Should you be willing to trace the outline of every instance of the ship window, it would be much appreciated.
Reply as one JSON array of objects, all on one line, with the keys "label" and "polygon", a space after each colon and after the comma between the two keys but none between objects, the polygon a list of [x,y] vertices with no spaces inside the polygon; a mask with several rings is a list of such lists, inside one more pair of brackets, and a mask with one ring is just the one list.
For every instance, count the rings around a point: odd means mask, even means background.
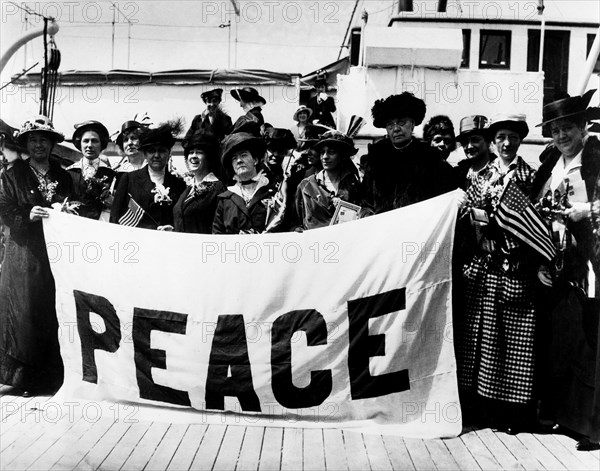
[{"label": "ship window", "polygon": [[510,69],[510,63],[511,31],[485,30],[481,30],[480,35],[479,69]]},{"label": "ship window", "polygon": [[[588,34],[587,37],[587,45],[586,58],[588,57],[593,43],[595,38],[595,34]],[[600,56],[599,56],[596,62],[594,69],[594,73],[600,73]]]},{"label": "ship window", "polygon": [[469,68],[470,64],[471,36],[471,29],[463,29],[462,31],[463,47],[461,63],[460,68]]}]

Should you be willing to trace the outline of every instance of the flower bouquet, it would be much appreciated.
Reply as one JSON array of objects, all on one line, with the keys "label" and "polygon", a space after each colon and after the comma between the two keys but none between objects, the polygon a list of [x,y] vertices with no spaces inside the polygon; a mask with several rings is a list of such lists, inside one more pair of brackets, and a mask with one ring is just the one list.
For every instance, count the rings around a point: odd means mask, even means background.
[{"label": "flower bouquet", "polygon": [[167,205],[172,203],[172,200],[169,195],[170,190],[171,189],[157,182],[155,187],[152,191],[152,194],[154,194],[154,203],[161,205]]}]

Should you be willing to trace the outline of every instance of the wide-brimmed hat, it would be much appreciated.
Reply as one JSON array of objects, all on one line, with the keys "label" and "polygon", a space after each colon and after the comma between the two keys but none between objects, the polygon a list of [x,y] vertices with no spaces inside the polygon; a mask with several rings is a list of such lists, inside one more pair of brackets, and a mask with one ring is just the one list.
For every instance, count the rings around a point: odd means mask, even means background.
[{"label": "wide-brimmed hat", "polygon": [[459,129],[459,134],[456,138],[458,142],[463,142],[473,135],[479,135],[488,141],[490,137],[488,125],[489,119],[482,115],[472,115],[461,118]]},{"label": "wide-brimmed hat", "polygon": [[332,147],[341,150],[346,156],[354,156],[359,151],[354,146],[353,140],[345,134],[335,130],[331,130],[323,134],[317,144],[312,147],[318,151],[319,151],[325,146]]},{"label": "wide-brimmed hat", "polygon": [[205,103],[209,99],[214,97],[220,99],[218,100],[222,100],[223,89],[219,88],[218,88],[206,91],[201,94],[201,98]]},{"label": "wide-brimmed hat", "polygon": [[267,148],[272,149],[293,149],[297,146],[297,142],[292,133],[289,129],[279,128],[273,128],[265,137]]},{"label": "wide-brimmed hat", "polygon": [[238,101],[251,102],[259,102],[265,105],[266,101],[259,93],[255,88],[249,87],[242,88],[232,89],[230,93],[234,99]]},{"label": "wide-brimmed hat", "polygon": [[571,118],[572,119],[583,119],[588,120],[589,118],[590,109],[588,109],[589,102],[596,91],[596,89],[591,89],[582,96],[567,97],[551,102],[543,107],[543,122],[535,126],[537,127],[544,126],[559,119]]},{"label": "wide-brimmed hat", "polygon": [[148,147],[155,146],[163,146],[171,149],[174,145],[176,141],[176,137],[183,131],[183,125],[182,121],[178,119],[178,120],[169,121],[161,124],[156,128],[145,128],[140,136],[140,142],[139,149],[141,150]]},{"label": "wide-brimmed hat", "polygon": [[302,112],[304,112],[308,113],[308,117],[309,119],[313,112],[312,109],[311,109],[304,105],[302,105],[298,107],[293,116],[293,120],[296,121],[298,121],[298,114]]},{"label": "wide-brimmed hat", "polygon": [[56,143],[61,143],[64,139],[64,135],[56,131],[51,120],[47,117],[42,115],[38,115],[24,122],[17,137],[17,142],[26,148],[27,138],[28,134],[32,132],[41,132],[47,134],[49,138],[53,140]]},{"label": "wide-brimmed hat", "polygon": [[261,160],[266,150],[266,144],[264,140],[251,134],[243,132],[231,134],[225,137],[221,144],[221,162],[223,167],[229,171],[231,171],[231,156],[236,152],[242,150],[248,150],[257,160]]},{"label": "wide-brimmed hat", "polygon": [[75,130],[72,137],[72,141],[74,146],[79,150],[81,150],[81,141],[83,134],[87,131],[93,131],[97,133],[101,142],[102,149],[106,148],[110,139],[108,130],[102,123],[93,120],[89,120],[81,123],[75,124]]},{"label": "wide-brimmed hat", "polygon": [[123,147],[123,143],[124,133],[132,131],[136,129],[141,129],[147,126],[135,120],[130,120],[124,122],[121,127],[121,130],[116,138],[116,144],[121,148]]},{"label": "wide-brimmed hat", "polygon": [[11,149],[15,151],[20,151],[22,148],[17,140],[18,130],[9,125],[4,121],[0,118],[0,134],[2,137],[3,143],[6,148]]},{"label": "wide-brimmed hat", "polygon": [[415,126],[421,124],[425,116],[426,110],[426,106],[424,101],[416,97],[411,92],[403,92],[402,94],[396,95],[392,95],[384,99],[376,100],[372,108],[373,125],[377,128],[385,128],[387,123],[392,119],[410,118],[415,122]]},{"label": "wide-brimmed hat", "polygon": [[495,136],[496,132],[500,129],[509,129],[517,132],[522,140],[529,134],[529,128],[526,121],[526,114],[518,114],[502,113],[496,115],[491,119],[491,123],[489,127],[489,134],[492,140]]},{"label": "wide-brimmed hat", "polygon": [[190,137],[182,142],[182,146],[184,150],[185,158],[194,149],[199,149],[203,150],[209,154],[215,154],[218,148],[218,142],[216,138],[212,135],[208,134],[204,132],[196,132]]}]

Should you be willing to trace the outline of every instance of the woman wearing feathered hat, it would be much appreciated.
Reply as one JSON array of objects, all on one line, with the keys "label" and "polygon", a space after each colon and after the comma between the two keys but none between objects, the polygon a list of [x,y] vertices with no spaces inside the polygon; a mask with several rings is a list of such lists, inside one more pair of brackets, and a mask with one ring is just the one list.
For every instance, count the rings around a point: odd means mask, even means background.
[{"label": "woman wearing feathered hat", "polygon": [[529,131],[524,114],[499,114],[492,118],[489,132],[499,157],[491,162],[484,173],[476,178],[468,189],[466,194],[473,221],[479,221],[480,233],[474,253],[463,267],[463,280],[465,287],[461,325],[457,337],[457,359],[459,386],[463,400],[474,409],[477,419],[491,427],[497,428],[512,434],[531,429],[535,426],[536,401],[536,328],[535,289],[537,281],[537,269],[544,260],[535,250],[498,224],[496,216],[503,190],[509,183],[513,183],[528,197],[535,172],[518,154],[519,147]]},{"label": "woman wearing feathered hat", "polygon": [[200,114],[195,116],[184,138],[184,141],[189,140],[194,134],[203,134],[208,135],[216,139],[220,143],[226,135],[230,133],[233,127],[231,117],[222,110],[220,105],[222,100],[223,89],[217,88],[206,91],[201,94],[201,98],[206,105],[206,109]]},{"label": "woman wearing feathered hat", "polygon": [[238,101],[245,114],[238,118],[235,123],[231,133],[243,132],[248,133],[256,137],[261,136],[261,127],[265,122],[262,113],[262,106],[266,105],[266,100],[261,96],[257,90],[251,87],[243,87],[245,88],[234,89],[230,92],[233,98]]},{"label": "woman wearing feathered hat", "polygon": [[296,192],[296,208],[301,225],[295,230],[307,230],[329,225],[336,209],[336,203],[340,200],[354,204],[360,204],[361,200],[360,184],[357,175],[357,170],[351,159],[357,151],[351,138],[338,131],[330,131],[325,133],[314,148],[320,154],[323,170],[306,178],[300,183]]},{"label": "woman wearing feathered hat", "polygon": [[0,383],[15,386],[26,395],[56,390],[62,382],[63,370],[58,341],[58,326],[55,308],[55,288],[47,253],[41,220],[50,216],[51,203],[60,203],[71,196],[72,180],[68,173],[49,158],[55,144],[63,141],[64,137],[55,130],[50,120],[43,115],[24,122],[18,137],[19,144],[28,151],[29,160],[16,160],[11,168],[2,174],[0,185],[0,216],[5,224],[10,228],[5,257],[0,274]]},{"label": "woman wearing feathered hat", "polygon": [[170,156],[171,150],[176,141],[176,137],[182,130],[181,121],[177,120],[164,123],[158,127],[145,129],[140,137],[140,149],[144,154],[148,163],[146,167],[123,175],[117,187],[111,212],[110,222],[149,229],[168,230],[173,230],[173,207],[185,188],[185,183],[166,169]]},{"label": "woman wearing feathered hat", "polygon": [[437,155],[435,150],[413,136],[414,128],[422,123],[426,112],[425,102],[407,91],[399,95],[392,95],[385,99],[377,100],[372,108],[373,123],[376,128],[386,128],[387,136],[374,144],[370,145],[364,165],[363,189],[367,202],[377,214],[421,201],[444,193],[456,188],[454,173],[451,166]]},{"label": "woman wearing feathered hat", "polygon": [[306,129],[309,124],[309,120],[312,114],[312,110],[304,105],[300,105],[293,115],[293,119],[296,123],[291,130],[296,140],[304,139],[306,137],[305,134]]},{"label": "woman wearing feathered hat", "polygon": [[236,182],[228,187],[226,191],[218,196],[218,203],[212,230],[214,234],[229,234],[262,233],[266,226],[267,208],[265,202],[274,195],[274,189],[271,183],[263,173],[258,171],[257,167],[265,153],[265,141],[248,133],[241,132],[231,134],[225,138],[222,144],[221,160],[224,171]]},{"label": "woman wearing feathered hat", "polygon": [[103,124],[97,121],[87,121],[76,125],[72,140],[76,148],[82,152],[83,156],[81,160],[67,168],[73,180],[73,197],[82,204],[76,209],[80,216],[93,219],[99,219],[103,210],[109,210],[112,202],[112,196],[109,188],[114,187],[113,181],[116,177],[116,173],[100,159],[100,153],[107,147],[109,140],[109,132]]},{"label": "woman wearing feathered hat", "polygon": [[[594,425],[593,396],[599,394],[596,363],[600,364],[600,352],[596,352],[597,332],[589,332],[577,313],[579,309],[588,310],[594,315],[598,315],[600,304],[592,299],[587,300],[589,291],[595,288],[587,286],[588,276],[588,262],[593,261],[595,238],[593,233],[591,204],[593,200],[595,184],[600,175],[600,141],[587,133],[586,126],[588,120],[600,117],[598,108],[588,108],[589,103],[596,90],[591,90],[583,96],[567,97],[545,105],[543,109],[543,122],[538,126],[543,126],[553,138],[553,144],[545,150],[540,158],[542,164],[533,183],[532,198],[544,208],[555,211],[546,211],[548,223],[557,237],[555,242],[561,257],[549,271],[553,276],[553,285],[545,299],[555,299],[547,308],[552,314],[552,328],[554,335],[546,342],[552,345],[552,357],[561,361],[552,361],[551,389],[553,393],[544,404],[545,419],[554,420],[562,426],[582,435],[576,449],[583,450],[600,449],[600,431],[596,428],[600,421],[600,410],[596,410],[596,421]],[[596,277],[600,277],[600,268],[597,263],[592,263]],[[581,306],[573,306],[573,299],[577,299]],[[568,355],[566,351],[580,354]],[[600,409],[600,399],[597,405]]]},{"label": "woman wearing feathered hat", "polygon": [[186,180],[188,187],[182,194],[174,208],[174,224],[176,232],[199,233],[211,234],[212,226],[217,204],[217,195],[226,190],[225,185],[219,180],[215,174],[219,165],[217,156],[219,147],[216,138],[202,133],[198,133],[183,141],[184,155],[188,173]]}]

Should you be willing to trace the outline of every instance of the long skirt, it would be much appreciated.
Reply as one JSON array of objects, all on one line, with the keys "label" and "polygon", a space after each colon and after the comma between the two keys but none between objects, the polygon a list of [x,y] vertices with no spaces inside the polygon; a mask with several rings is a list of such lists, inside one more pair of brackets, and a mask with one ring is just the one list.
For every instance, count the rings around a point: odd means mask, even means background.
[{"label": "long skirt", "polygon": [[464,274],[465,292],[466,296],[462,321],[458,334],[458,369],[459,385],[462,391],[476,394],[485,398],[520,404],[526,404],[532,400],[534,391],[535,341],[536,322],[534,289],[536,281],[531,271],[523,272],[518,270],[510,272],[493,263],[490,256],[476,256],[465,267]]},{"label": "long skirt", "polygon": [[40,226],[39,230],[31,229],[33,234],[29,237],[15,239],[9,236],[6,242],[6,251],[0,274],[0,383],[14,386],[26,390],[42,390],[55,389],[62,383],[63,367],[58,344],[58,326],[55,308],[55,287]]}]

